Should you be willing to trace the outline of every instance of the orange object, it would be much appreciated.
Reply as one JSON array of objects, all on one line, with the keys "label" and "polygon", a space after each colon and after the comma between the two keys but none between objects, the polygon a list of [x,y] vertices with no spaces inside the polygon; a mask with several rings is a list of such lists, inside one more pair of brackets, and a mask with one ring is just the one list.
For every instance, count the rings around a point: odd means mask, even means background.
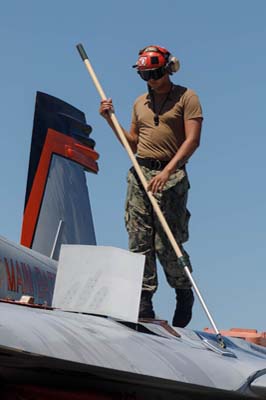
[{"label": "orange object", "polygon": [[[259,332],[255,329],[237,328],[232,328],[229,330],[221,330],[220,332],[222,336],[226,336],[231,337],[240,338],[252,343],[266,347],[266,332]],[[204,328],[204,331],[210,333],[214,333],[213,329],[208,328]]]},{"label": "orange object", "polygon": [[94,150],[79,143],[73,138],[49,128],[46,137],[43,149],[35,176],[31,192],[24,213],[21,240],[21,244],[29,248],[31,248],[35,232],[36,225],[38,218],[43,197],[46,183],[49,171],[49,168],[53,154],[57,154],[70,159],[78,163],[88,170],[97,173],[98,171],[98,166],[96,162],[99,156]]}]

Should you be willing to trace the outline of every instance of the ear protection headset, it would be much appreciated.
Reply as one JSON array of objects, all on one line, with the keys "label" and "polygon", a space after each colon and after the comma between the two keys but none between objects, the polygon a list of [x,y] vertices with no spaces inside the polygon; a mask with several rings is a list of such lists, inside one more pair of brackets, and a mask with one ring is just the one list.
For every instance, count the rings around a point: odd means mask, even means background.
[{"label": "ear protection headset", "polygon": [[139,51],[139,55],[138,59],[136,63],[133,67],[138,69],[138,71],[149,70],[157,69],[163,67],[170,74],[177,72],[179,70],[180,66],[179,60],[171,54],[168,50],[164,48],[159,46],[155,46],[151,45]]}]

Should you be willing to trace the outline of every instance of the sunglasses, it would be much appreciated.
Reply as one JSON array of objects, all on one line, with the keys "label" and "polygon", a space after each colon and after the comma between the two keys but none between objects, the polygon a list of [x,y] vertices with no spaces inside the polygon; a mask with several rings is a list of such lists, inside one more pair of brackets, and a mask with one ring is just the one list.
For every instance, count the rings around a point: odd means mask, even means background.
[{"label": "sunglasses", "polygon": [[166,73],[166,71],[164,67],[159,67],[161,68],[150,70],[139,70],[137,71],[139,75],[140,75],[143,80],[148,81],[151,79],[157,80],[163,77]]}]

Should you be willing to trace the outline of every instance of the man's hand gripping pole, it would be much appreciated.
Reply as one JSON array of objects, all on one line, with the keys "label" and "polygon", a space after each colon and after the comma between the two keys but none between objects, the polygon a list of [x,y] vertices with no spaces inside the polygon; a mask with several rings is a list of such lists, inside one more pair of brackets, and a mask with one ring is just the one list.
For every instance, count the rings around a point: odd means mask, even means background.
[{"label": "man's hand gripping pole", "polygon": [[[207,307],[193,278],[187,265],[186,260],[181,251],[175,239],[163,214],[155,198],[151,192],[147,188],[148,185],[140,167],[135,157],[119,123],[113,111],[109,111],[110,117],[112,121],[118,136],[126,150],[130,159],[141,182],[149,198],[155,212],[171,244],[177,256],[179,261],[179,265],[182,265],[183,268],[194,289],[203,308],[215,332],[219,343],[223,348],[225,345],[213,319],[210,314]],[[82,59],[102,100],[108,99],[107,98],[101,86],[93,69],[86,53],[82,45],[78,43],[77,48]]]}]

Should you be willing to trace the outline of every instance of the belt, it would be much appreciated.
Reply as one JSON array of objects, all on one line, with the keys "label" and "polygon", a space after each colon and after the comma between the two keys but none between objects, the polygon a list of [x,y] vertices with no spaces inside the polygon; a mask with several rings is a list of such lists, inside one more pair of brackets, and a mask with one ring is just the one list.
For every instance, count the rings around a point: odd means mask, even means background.
[{"label": "belt", "polygon": [[139,165],[142,166],[146,167],[152,170],[163,170],[165,167],[169,162],[170,161],[166,161],[149,158],[142,158],[136,157],[136,161],[137,160]]}]

